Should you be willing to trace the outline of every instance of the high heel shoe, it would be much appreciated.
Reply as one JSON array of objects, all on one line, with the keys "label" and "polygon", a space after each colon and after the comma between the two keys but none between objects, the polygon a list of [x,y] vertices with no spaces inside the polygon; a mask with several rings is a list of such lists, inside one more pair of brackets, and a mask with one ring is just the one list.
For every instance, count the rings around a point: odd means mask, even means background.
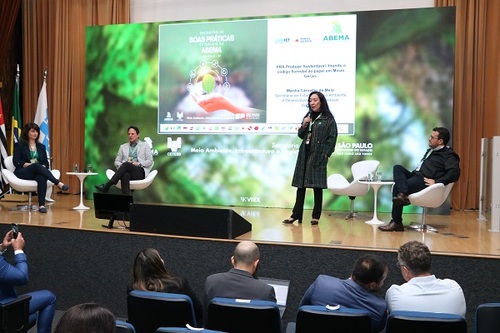
[{"label": "high heel shoe", "polygon": [[312,219],[311,221],[311,225],[318,225],[319,221],[319,219]]},{"label": "high heel shoe", "polygon": [[292,217],[288,218],[282,221],[283,224],[291,224],[298,220],[299,225],[301,222],[302,224],[302,220],[298,218],[295,218]]}]

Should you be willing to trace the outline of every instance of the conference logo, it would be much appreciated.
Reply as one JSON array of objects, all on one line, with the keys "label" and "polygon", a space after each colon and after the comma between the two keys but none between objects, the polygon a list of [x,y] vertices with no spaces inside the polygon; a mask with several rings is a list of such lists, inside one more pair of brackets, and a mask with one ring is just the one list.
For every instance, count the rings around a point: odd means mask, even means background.
[{"label": "conference logo", "polygon": [[241,202],[246,203],[259,203],[261,202],[261,198],[259,197],[249,197],[243,196],[241,197],[240,198]]},{"label": "conference logo", "polygon": [[283,37],[280,37],[275,39],[275,44],[285,44],[290,43],[291,39],[292,38],[286,37],[287,38]]},{"label": "conference logo", "polygon": [[178,151],[182,146],[182,138],[178,136],[176,140],[174,140],[170,137],[167,137],[167,149],[171,150],[167,152],[167,156],[180,156],[182,155],[180,151]]},{"label": "conference logo", "polygon": [[149,137],[145,137],[144,140],[148,145],[150,149],[153,156],[158,156],[158,150],[153,148],[153,142],[151,138]]},{"label": "conference logo", "polygon": [[349,35],[343,32],[343,30],[341,22],[337,21],[333,21],[330,28],[330,32],[329,34],[324,36],[323,39],[324,42],[333,42],[350,41],[350,39]]}]

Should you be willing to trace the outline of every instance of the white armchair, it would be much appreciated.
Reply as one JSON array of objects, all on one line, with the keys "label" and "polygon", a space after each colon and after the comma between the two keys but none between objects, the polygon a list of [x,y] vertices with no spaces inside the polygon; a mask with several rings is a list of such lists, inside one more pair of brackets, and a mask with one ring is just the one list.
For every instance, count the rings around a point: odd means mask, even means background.
[{"label": "white armchair", "polygon": [[427,187],[420,191],[409,195],[408,198],[411,204],[417,206],[423,207],[422,220],[420,224],[413,224],[409,226],[415,230],[437,232],[439,231],[435,228],[426,224],[425,217],[426,219],[426,208],[436,208],[441,206],[445,202],[449,195],[453,187],[454,183],[450,183],[445,186],[445,185],[441,183],[437,183]]},{"label": "white armchair", "polygon": [[354,218],[358,215],[354,210],[354,201],[356,197],[366,195],[370,189],[370,185],[359,183],[359,180],[366,180],[368,173],[375,173],[379,166],[380,162],[376,160],[367,160],[363,161],[358,161],[351,166],[351,170],[353,179],[350,183],[342,174],[334,174],[328,177],[327,182],[327,186],[331,193],[337,195],[348,195],[350,200],[350,210],[345,219]]},{"label": "white armchair", "polygon": [[[32,205],[32,193],[37,191],[37,182],[34,180],[26,180],[18,178],[14,173],[15,169],[12,156],[8,156],[4,161],[6,168],[2,170],[2,173],[9,184],[11,188],[19,192],[28,192],[28,206],[23,206],[17,207],[17,210],[36,210],[39,208],[35,205]],[[51,171],[55,178],[60,179],[60,170],[52,170]],[[47,188],[51,188],[54,184],[47,180]],[[46,195],[46,193],[41,194],[39,192],[38,195]]]},{"label": "white armchair", "polygon": [[[158,172],[157,170],[151,170],[151,171],[144,179],[140,180],[131,180],[130,183],[130,190],[141,190],[146,188],[152,183]],[[115,173],[115,171],[111,169],[107,169],[106,171],[106,175],[108,179],[111,179]],[[121,180],[115,186],[121,189]]]}]

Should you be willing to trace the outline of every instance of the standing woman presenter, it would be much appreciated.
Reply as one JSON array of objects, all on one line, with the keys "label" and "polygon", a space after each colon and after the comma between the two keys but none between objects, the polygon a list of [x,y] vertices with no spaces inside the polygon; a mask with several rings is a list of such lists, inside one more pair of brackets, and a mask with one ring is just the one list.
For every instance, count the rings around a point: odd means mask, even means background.
[{"label": "standing woman presenter", "polygon": [[64,191],[68,191],[69,187],[56,178],[49,169],[49,164],[45,145],[38,141],[40,134],[40,127],[35,123],[31,122],[24,125],[19,143],[15,144],[14,151],[13,162],[16,168],[14,173],[18,178],[28,180],[35,180],[37,183],[37,189],[40,213],[47,213],[45,206],[45,196],[47,188],[47,179]]},{"label": "standing woman presenter", "polygon": [[317,225],[321,216],[323,197],[323,189],[327,188],[327,165],[329,157],[334,152],[338,134],[336,121],[328,106],[325,96],[320,92],[314,91],[309,94],[308,103],[309,112],[304,116],[301,125],[298,130],[298,137],[302,139],[292,181],[292,186],[297,187],[296,200],[290,217],[282,221],[285,224],[290,224],[296,221],[302,222],[306,188],[312,188],[314,193],[314,207],[312,213],[311,225]]}]

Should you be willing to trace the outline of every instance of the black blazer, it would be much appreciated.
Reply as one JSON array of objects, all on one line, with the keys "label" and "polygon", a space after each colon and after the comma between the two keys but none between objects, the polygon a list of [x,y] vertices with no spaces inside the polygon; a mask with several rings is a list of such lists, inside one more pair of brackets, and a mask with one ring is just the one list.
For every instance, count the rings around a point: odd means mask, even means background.
[{"label": "black blazer", "polygon": [[[20,143],[15,144],[14,148],[13,163],[17,170],[22,169],[25,162],[26,163],[30,163],[31,161],[29,145],[23,142],[18,142]],[[36,147],[38,154],[38,159],[39,163],[43,165],[47,168],[49,168],[49,166],[46,149],[45,145],[37,142]]]}]

